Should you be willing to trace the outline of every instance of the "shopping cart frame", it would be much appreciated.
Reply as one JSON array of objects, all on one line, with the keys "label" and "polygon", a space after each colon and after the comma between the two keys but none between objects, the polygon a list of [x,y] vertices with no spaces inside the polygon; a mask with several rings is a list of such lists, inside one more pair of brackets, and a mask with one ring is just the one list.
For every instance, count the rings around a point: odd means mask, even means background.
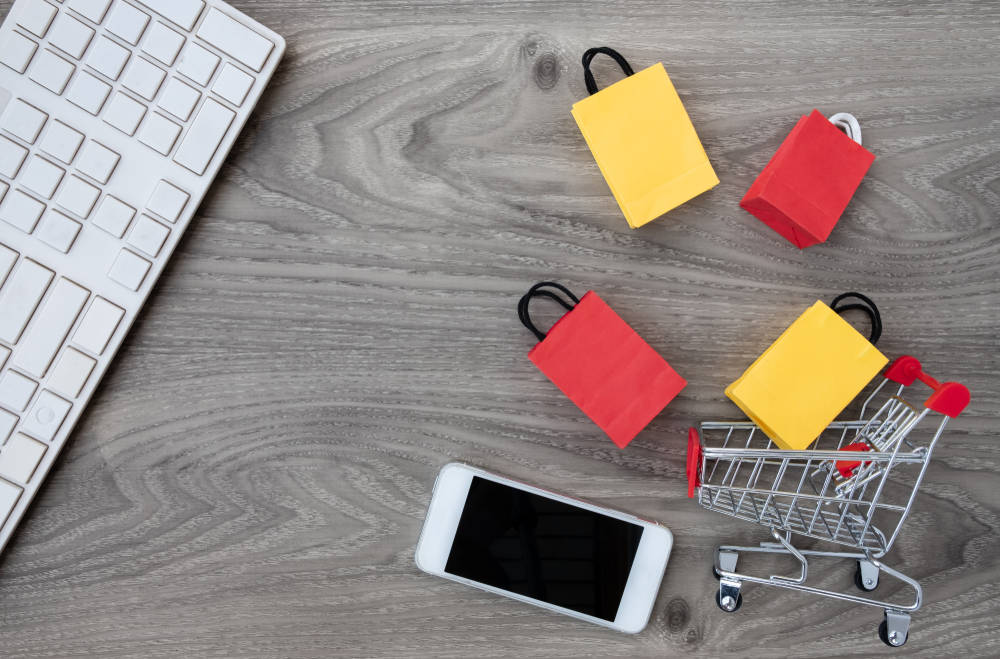
[{"label": "shopping cart frame", "polygon": [[[910,615],[921,607],[923,595],[920,583],[880,560],[891,549],[911,511],[935,447],[950,419],[958,416],[970,401],[969,389],[955,382],[940,383],[925,373],[917,359],[905,355],[892,363],[873,392],[865,399],[857,419],[833,422],[807,450],[778,450],[754,422],[704,422],[689,431],[687,471],[690,497],[696,494],[702,507],[768,527],[774,540],[755,546],[722,545],[716,548],[713,571],[720,583],[715,600],[722,611],[735,612],[742,605],[742,584],[753,583],[783,588],[884,609],[878,636],[890,647],[903,646],[909,635]],[[856,562],[855,585],[864,593],[877,589],[881,572],[900,580],[914,591],[911,603],[900,603],[807,585],[810,558],[850,559]],[[762,576],[736,570],[741,554],[780,554],[794,557],[800,566],[798,576],[770,575]],[[932,395],[919,408],[907,402],[902,394],[918,379],[932,389]],[[846,546],[851,550],[798,549],[792,541],[795,535]],[[936,429],[924,444],[910,435],[930,414],[941,415]],[[889,474],[906,465],[919,465],[912,484],[895,487]],[[706,437],[726,431],[722,446],[706,445]],[[744,487],[735,483],[743,470],[750,470]],[[890,521],[891,533],[883,533],[877,523]],[[906,502],[891,503],[890,489]],[[734,446],[733,437],[746,439],[743,446]],[[774,482],[768,487],[764,474]]]}]

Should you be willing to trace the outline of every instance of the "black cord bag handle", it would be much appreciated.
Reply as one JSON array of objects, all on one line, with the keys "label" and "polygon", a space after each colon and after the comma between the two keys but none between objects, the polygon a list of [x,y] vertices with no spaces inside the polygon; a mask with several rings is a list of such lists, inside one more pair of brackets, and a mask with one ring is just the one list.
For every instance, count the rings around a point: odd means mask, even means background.
[{"label": "black cord bag handle", "polygon": [[[831,303],[830,307],[833,311],[839,314],[845,311],[854,310],[859,310],[868,315],[871,325],[871,332],[869,340],[873,345],[877,343],[882,333],[883,327],[880,313],[874,302],[865,295],[855,292],[846,292],[836,297]],[[855,302],[844,304],[839,304],[847,298],[855,298],[861,301],[860,303]]]},{"label": "black cord bag handle", "polygon": [[634,74],[633,69],[622,55],[610,47],[601,46],[603,47],[594,47],[585,51],[582,58],[584,73],[585,84],[590,95],[597,93],[598,89],[595,79],[590,69],[591,62],[597,54],[604,54],[609,56],[617,62],[627,77]]},{"label": "black cord bag handle", "polygon": [[[522,296],[518,304],[518,313],[520,321],[528,329],[541,341],[547,336],[537,328],[530,319],[528,305],[533,297],[547,297],[556,301],[568,311],[573,309],[580,301],[571,291],[564,286],[555,282],[543,281],[532,286],[526,294]],[[555,288],[571,300],[572,304],[561,297],[546,288]]]}]

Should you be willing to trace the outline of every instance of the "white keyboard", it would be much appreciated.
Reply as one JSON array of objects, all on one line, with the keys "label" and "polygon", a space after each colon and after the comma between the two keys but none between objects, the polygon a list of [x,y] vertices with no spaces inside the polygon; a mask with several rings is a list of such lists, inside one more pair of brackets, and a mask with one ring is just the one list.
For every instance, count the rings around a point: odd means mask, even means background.
[{"label": "white keyboard", "polygon": [[61,449],[275,69],[286,45],[280,36],[217,0],[17,0],[0,28],[0,546],[2,550]]}]

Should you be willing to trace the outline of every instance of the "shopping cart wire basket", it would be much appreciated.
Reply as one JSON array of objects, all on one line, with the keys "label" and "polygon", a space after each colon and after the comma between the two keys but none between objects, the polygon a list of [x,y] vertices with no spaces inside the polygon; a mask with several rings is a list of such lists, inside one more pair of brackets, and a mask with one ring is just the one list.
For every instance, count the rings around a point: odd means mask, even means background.
[{"label": "shopping cart wire basket", "polygon": [[[687,466],[689,494],[707,509],[769,527],[776,542],[765,542],[756,547],[721,546],[716,549],[714,571],[719,580],[717,602],[722,611],[733,612],[742,605],[741,585],[746,582],[783,587],[885,609],[878,636],[887,644],[896,648],[907,641],[911,613],[921,607],[922,591],[918,582],[879,560],[892,548],[910,512],[933,451],[950,418],[958,417],[970,400],[969,389],[956,382],[939,382],[925,373],[916,358],[903,355],[889,366],[875,390],[864,400],[857,420],[834,421],[806,450],[779,450],[753,422],[704,422],[689,431]],[[914,590],[913,604],[902,605],[859,595],[826,590],[806,585],[810,556],[856,560],[855,585],[865,593],[876,589],[881,571],[902,581]],[[800,572],[795,576],[756,576],[736,571],[740,553],[788,554],[799,560]],[[842,551],[799,550],[792,544],[795,536],[813,538],[850,548]],[[904,396],[918,379],[933,391],[923,404],[911,404]]]}]

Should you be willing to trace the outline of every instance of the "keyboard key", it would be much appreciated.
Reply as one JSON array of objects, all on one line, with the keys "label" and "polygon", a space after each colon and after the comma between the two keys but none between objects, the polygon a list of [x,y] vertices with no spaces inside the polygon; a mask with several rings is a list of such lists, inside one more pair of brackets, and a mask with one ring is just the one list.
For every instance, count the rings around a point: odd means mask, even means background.
[{"label": "keyboard key", "polygon": [[274,44],[256,32],[217,9],[211,8],[196,32],[198,36],[252,69],[259,72],[273,49]]},{"label": "keyboard key", "polygon": [[124,314],[124,309],[98,296],[94,300],[74,334],[71,340],[77,345],[97,356],[102,354],[118,326]]},{"label": "keyboard key", "polygon": [[11,353],[10,349],[0,345],[0,368],[2,368]]},{"label": "keyboard key", "polygon": [[8,105],[2,119],[2,127],[17,137],[29,143],[34,143],[47,119],[46,113],[19,99],[14,99]]},{"label": "keyboard key", "polygon": [[254,81],[252,77],[231,64],[226,63],[212,87],[213,92],[238,107],[243,103]]},{"label": "keyboard key", "polygon": [[0,36],[0,62],[19,73],[24,73],[37,48],[35,42],[15,32],[8,32]]},{"label": "keyboard key", "polygon": [[43,136],[40,145],[41,150],[66,164],[70,164],[78,152],[84,138],[83,134],[57,120],[53,120],[49,125],[47,130]]},{"label": "keyboard key", "polygon": [[97,142],[91,141],[85,146],[76,167],[82,172],[104,185],[108,182],[120,159],[119,154]]},{"label": "keyboard key", "polygon": [[163,70],[143,58],[137,57],[132,60],[122,80],[122,85],[149,101],[154,98],[166,74]]},{"label": "keyboard key", "polygon": [[76,59],[80,59],[94,36],[94,30],[75,18],[63,12],[57,17],[49,35],[49,43]]},{"label": "keyboard key", "polygon": [[22,412],[27,406],[37,387],[37,383],[29,378],[13,370],[7,370],[0,378],[0,405],[16,412]]},{"label": "keyboard key", "polygon": [[28,483],[41,461],[47,449],[46,445],[23,434],[18,433],[0,448],[0,477],[13,481]]},{"label": "keyboard key", "polygon": [[138,0],[143,4],[186,30],[191,30],[204,7],[202,0]]},{"label": "keyboard key", "polygon": [[99,114],[111,91],[111,86],[83,70],[74,79],[66,96],[67,100],[95,116]]},{"label": "keyboard key", "polygon": [[181,131],[181,126],[154,111],[149,114],[138,134],[138,140],[163,155],[168,155]]},{"label": "keyboard key", "polygon": [[121,73],[130,55],[129,51],[105,36],[99,36],[89,54],[87,60],[88,65],[111,80],[117,80]]},{"label": "keyboard key", "polygon": [[16,343],[53,277],[53,272],[25,258],[0,290],[0,339],[10,344]]},{"label": "keyboard key", "polygon": [[28,151],[8,138],[0,135],[0,175],[13,179],[17,174],[24,160],[28,153]]},{"label": "keyboard key", "polygon": [[6,481],[0,479],[0,526],[4,523],[16,505],[22,492],[22,488]]},{"label": "keyboard key", "polygon": [[36,2],[21,3],[25,6],[19,6],[20,13],[16,23],[33,34],[39,37],[44,37],[53,19],[57,12],[57,8],[46,2],[34,1]]},{"label": "keyboard key", "polygon": [[32,233],[41,215],[45,208],[45,204],[19,190],[14,190],[5,195],[0,207],[0,219],[27,233]]},{"label": "keyboard key", "polygon": [[70,410],[71,403],[47,390],[43,390],[39,395],[30,411],[25,417],[21,426],[21,430],[45,441],[51,441],[55,436]]},{"label": "keyboard key", "polygon": [[70,175],[61,189],[57,197],[56,202],[65,209],[82,218],[87,219],[100,193],[99,189],[74,175]]},{"label": "keyboard key", "polygon": [[172,66],[185,40],[183,36],[160,22],[156,22],[150,29],[142,46],[142,50],[166,66]]},{"label": "keyboard key", "polygon": [[45,385],[59,393],[64,394],[72,398],[78,397],[96,364],[96,360],[72,348],[68,347],[57,362]]},{"label": "keyboard key", "polygon": [[2,444],[10,435],[19,420],[18,416],[0,408],[0,444]]},{"label": "keyboard key", "polygon": [[121,2],[113,10],[105,26],[108,31],[134,46],[138,43],[150,19],[148,15],[129,4]]},{"label": "keyboard key", "polygon": [[74,65],[47,49],[43,49],[34,59],[29,71],[29,78],[58,95],[62,94],[65,87],[75,69]]},{"label": "keyboard key", "polygon": [[28,162],[21,175],[20,182],[28,189],[47,199],[51,199],[56,189],[64,176],[65,172],[62,168],[38,156],[33,156]]},{"label": "keyboard key", "polygon": [[152,264],[145,259],[126,249],[122,249],[108,273],[111,279],[133,291],[138,290]]},{"label": "keyboard key", "polygon": [[159,107],[182,121],[187,121],[201,96],[200,92],[177,78],[172,76],[165,86],[158,103]]},{"label": "keyboard key", "polygon": [[[16,261],[18,253],[13,250],[6,247],[0,244],[0,286],[1,288]],[[2,367],[5,359],[3,352],[6,348],[0,349],[0,367]]]},{"label": "keyboard key", "polygon": [[15,364],[28,374],[40,378],[44,377],[59,348],[65,340],[71,328],[89,296],[90,292],[67,279],[61,277],[54,286],[51,293],[35,316],[34,322],[22,341],[15,356]]},{"label": "keyboard key", "polygon": [[219,56],[191,41],[185,49],[178,67],[178,72],[203,87],[207,85],[215,71],[220,61]]},{"label": "keyboard key", "polygon": [[[9,188],[8,184],[6,182],[0,181],[0,200],[1,202]],[[0,283],[2,283],[2,279],[0,279]]]},{"label": "keyboard key", "polygon": [[96,24],[100,24],[103,20],[109,6],[112,0],[69,0],[67,6]]},{"label": "keyboard key", "polygon": [[81,224],[56,210],[50,209],[43,217],[41,222],[35,233],[38,238],[52,247],[64,253],[68,252],[81,229]]},{"label": "keyboard key", "polygon": [[175,161],[198,175],[204,174],[219,145],[224,138],[235,116],[234,112],[212,99],[207,99],[188,130],[174,157]]},{"label": "keyboard key", "polygon": [[136,211],[133,207],[107,194],[97,209],[92,220],[93,224],[106,231],[117,238],[121,238],[134,216]]},{"label": "keyboard key", "polygon": [[133,228],[128,238],[128,243],[140,250],[153,257],[158,255],[169,233],[169,229],[146,215],[142,215]]},{"label": "keyboard key", "polygon": [[147,203],[147,208],[173,224],[179,217],[189,198],[188,193],[164,180],[160,180]]},{"label": "keyboard key", "polygon": [[120,92],[116,92],[108,105],[107,110],[103,118],[105,122],[128,135],[133,135],[146,111],[146,107]]}]

